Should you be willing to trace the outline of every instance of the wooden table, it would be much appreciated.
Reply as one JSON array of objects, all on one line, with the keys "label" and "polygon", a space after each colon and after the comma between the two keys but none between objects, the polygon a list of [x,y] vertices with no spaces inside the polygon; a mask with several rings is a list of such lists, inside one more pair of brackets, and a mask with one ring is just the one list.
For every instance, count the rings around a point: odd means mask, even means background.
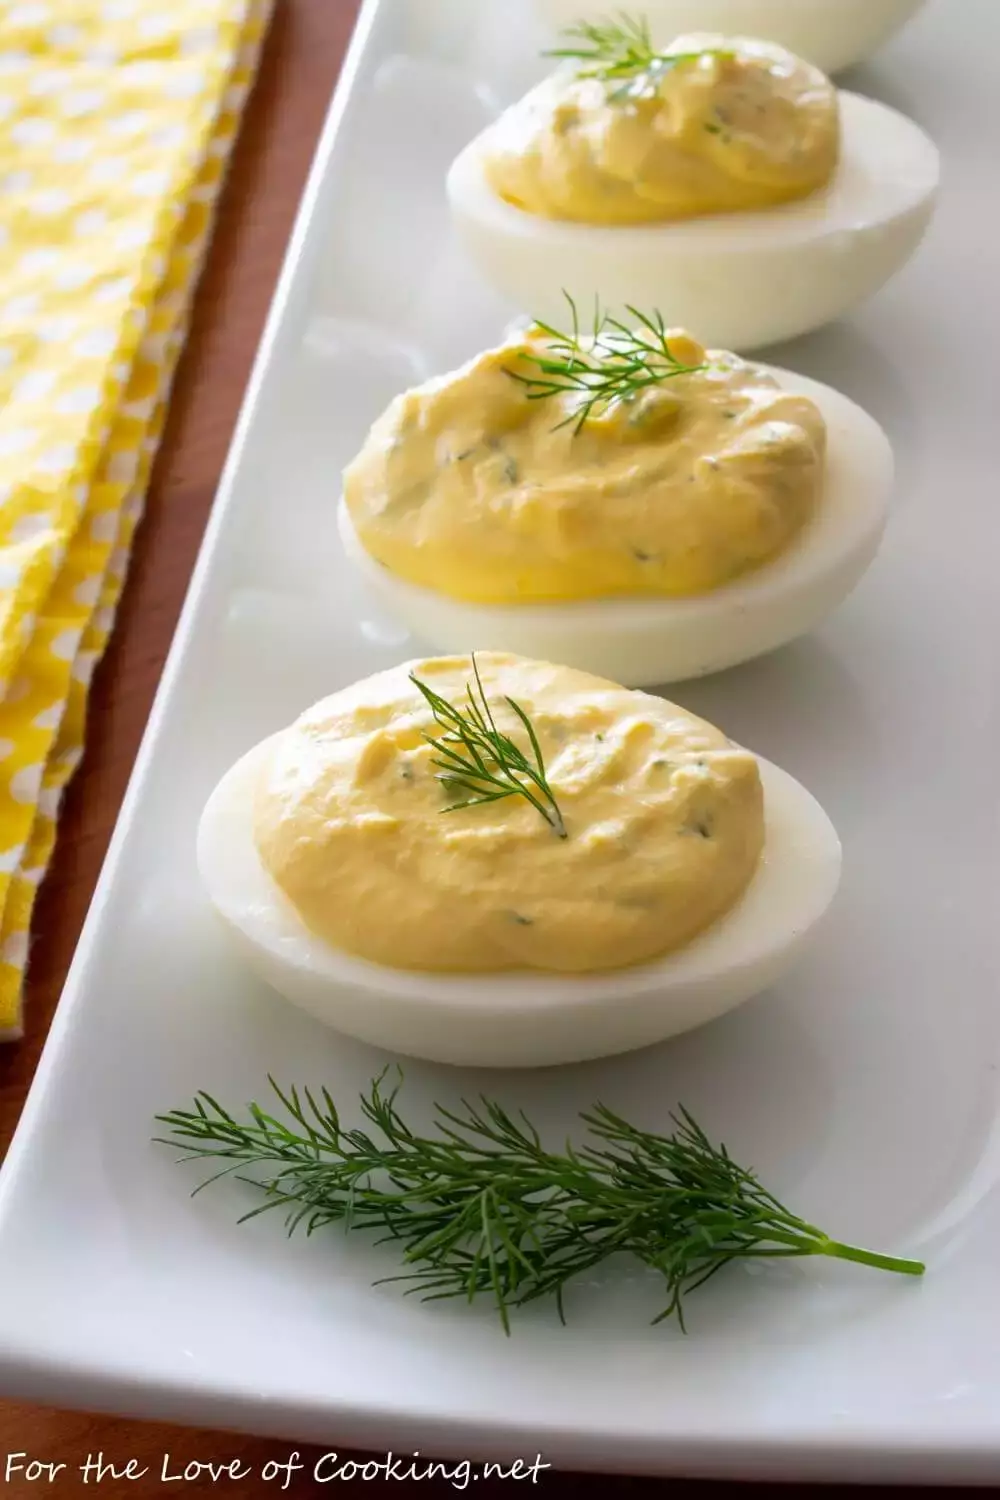
[{"label": "wooden table", "polygon": [[[233,165],[209,263],[199,292],[196,312],[115,635],[95,680],[86,759],[66,801],[55,862],[39,898],[27,996],[27,1036],[21,1045],[0,1049],[0,1144],[5,1148],[19,1115],[102,862],[167,651],[218,480],[300,193],[357,8],[357,0],[281,0]],[[78,1466],[100,1452],[120,1470],[134,1459],[133,1474],[148,1468],[145,1478],[102,1478],[99,1495],[236,1494],[246,1496],[281,1493],[281,1481],[264,1484],[260,1473],[269,1460],[285,1461],[296,1445],[41,1409],[0,1406],[0,1488],[9,1495],[74,1494],[84,1489]],[[652,1495],[665,1489],[664,1481],[543,1475],[534,1487],[558,1496]],[[204,1473],[178,1490],[164,1489],[162,1464],[168,1453],[170,1474],[194,1461],[238,1464],[252,1474],[233,1482]],[[21,1451],[42,1462],[68,1465],[49,1485],[16,1477],[3,1485],[5,1456]],[[432,1497],[459,1493],[448,1480],[397,1483],[392,1492]],[[671,1492],[735,1493],[735,1487],[677,1482]],[[327,1493],[308,1479],[308,1466],[284,1494]],[[514,1484],[485,1481],[475,1487],[479,1497],[516,1492]],[[771,1486],[740,1487],[745,1498],[772,1493]]]}]

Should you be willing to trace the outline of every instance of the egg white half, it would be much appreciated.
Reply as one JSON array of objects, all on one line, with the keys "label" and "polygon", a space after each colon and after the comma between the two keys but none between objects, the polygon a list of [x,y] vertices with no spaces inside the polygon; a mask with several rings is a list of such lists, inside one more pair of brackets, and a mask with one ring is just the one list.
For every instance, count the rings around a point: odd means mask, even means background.
[{"label": "egg white half", "polygon": [[738,905],[687,945],[652,964],[569,977],[532,970],[485,976],[396,970],[339,951],[310,931],[261,864],[253,838],[252,796],[271,741],[265,741],[246,754],[221,780],[203,812],[197,839],[198,866],[205,890],[251,968],[277,991],[336,1030],[396,1053],[455,1065],[526,1068],[576,1062],[644,1047],[714,1019],[775,982],[800,955],[832,901],[839,881],[842,854],[835,830],[819,804],[795,779],[764,760],[759,762],[765,797],[765,843],[760,865]]},{"label": "egg white half", "polygon": [[488,649],[563,663],[632,687],[661,685],[713,673],[769,651],[814,628],[855,586],[873,559],[885,527],[893,476],[893,454],[884,431],[863,409],[832,388],[793,373],[765,366],[785,390],[810,397],[821,410],[829,432],[823,493],[815,514],[789,548],[758,569],[707,594],[683,598],[630,597],[536,604],[493,605],[460,601],[400,578],[372,558],[361,544],[342,499],[337,513],[345,553],[364,577],[374,597],[421,640],[446,654]]},{"label": "egg white half", "polygon": [[[925,0],[638,0],[635,9],[648,20],[654,45],[665,48],[679,35],[700,31],[757,37],[779,44],[830,74],[867,58],[919,10]],[[553,33],[582,21],[603,21],[613,9],[605,0],[538,0],[539,10]]]},{"label": "egg white half", "polygon": [[462,243],[485,277],[520,311],[562,327],[566,316],[565,291],[586,309],[598,290],[604,306],[658,309],[669,326],[688,328],[706,346],[743,352],[815,329],[857,307],[897,272],[916,250],[932,215],[939,173],[937,148],[915,123],[881,103],[841,90],[842,158],[829,187],[805,199],[754,212],[719,214],[659,225],[597,226],[547,219],[512,206],[493,193],[482,168],[492,126],[479,135],[455,160],[446,179],[452,217]]}]

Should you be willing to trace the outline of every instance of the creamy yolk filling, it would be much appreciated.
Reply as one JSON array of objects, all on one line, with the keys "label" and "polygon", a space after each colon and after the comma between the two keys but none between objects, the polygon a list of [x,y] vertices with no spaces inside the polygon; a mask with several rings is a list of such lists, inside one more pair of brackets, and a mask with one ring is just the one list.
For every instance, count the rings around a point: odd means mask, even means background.
[{"label": "creamy yolk filling", "polygon": [[531,373],[549,345],[544,332],[534,329],[395,399],[373,427],[363,448],[344,474],[344,500],[365,551],[399,577],[458,600],[481,603],[525,603],[636,595],[679,597],[706,593],[769,561],[789,545],[813,513],[822,488],[826,433],[822,416],[810,399],[783,392],[770,374],[730,354],[709,353],[685,334],[669,335],[671,354],[691,369],[595,412],[577,428],[573,392],[533,400],[515,374]]},{"label": "creamy yolk filling", "polygon": [[[501,730],[527,747],[526,732],[504,700],[511,697],[526,711],[534,727],[567,831],[563,838],[520,796],[446,812],[450,791],[441,785],[425,733],[441,733],[404,666],[381,673],[321,701],[278,738],[256,790],[253,835],[262,864],[311,931],[337,949],[392,968],[478,972],[529,969],[581,972],[633,965],[676,949],[727,912],[753,877],[764,841],[763,794],[756,760],[710,725],[668,702],[574,670],[496,653],[476,654],[482,684]],[[472,674],[469,657],[428,659],[411,666],[420,679],[450,702],[462,703]]]},{"label": "creamy yolk filling", "polygon": [[823,73],[780,47],[750,40],[698,35],[678,38],[665,53],[698,53],[671,66],[653,68],[632,83],[577,77],[571,69],[559,70],[503,115],[491,132],[483,168],[492,191],[515,206],[539,216],[597,225],[661,222],[711,214],[761,209],[807,196],[829,183],[838,162],[840,137],[837,93]]}]

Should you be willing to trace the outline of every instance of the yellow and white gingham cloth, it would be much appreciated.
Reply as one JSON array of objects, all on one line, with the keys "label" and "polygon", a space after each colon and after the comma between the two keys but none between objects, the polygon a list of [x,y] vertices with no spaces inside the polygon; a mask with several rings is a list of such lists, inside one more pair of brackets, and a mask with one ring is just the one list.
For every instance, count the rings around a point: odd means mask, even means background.
[{"label": "yellow and white gingham cloth", "polygon": [[111,629],[211,218],[266,24],[271,0],[0,0],[0,1037],[20,1035],[20,1002],[34,896],[52,852],[60,796],[82,755],[87,687]]}]

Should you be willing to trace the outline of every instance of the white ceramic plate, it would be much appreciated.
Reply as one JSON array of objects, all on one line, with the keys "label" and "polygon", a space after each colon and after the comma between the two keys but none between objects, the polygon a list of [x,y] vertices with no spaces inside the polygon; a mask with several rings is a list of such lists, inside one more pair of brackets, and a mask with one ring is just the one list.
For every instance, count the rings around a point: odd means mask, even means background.
[{"label": "white ceramic plate", "polygon": [[235,1103],[260,1094],[267,1069],[286,1080],[324,1082],[349,1101],[387,1059],[327,1032],[264,991],[234,964],[195,884],[194,829],[205,796],[233,758],[324,693],[420,649],[366,604],[340,557],[334,523],[340,468],[399,385],[460,360],[496,334],[508,317],[462,263],[448,235],[442,177],[452,154],[524,80],[526,31],[511,18],[511,0],[368,0],[330,117],[196,577],[104,875],[0,1189],[0,1386],[9,1396],[401,1451],[520,1454],[581,1467],[782,1476],[1000,1478],[1000,1322],[998,817],[1000,508],[996,491],[997,240],[995,59],[1000,32],[996,0],[933,5],[873,68],[851,80],[914,115],[942,144],[947,172],[939,219],[917,261],[858,318],[768,356],[842,388],[885,424],[899,449],[899,503],[882,556],[858,592],[821,634],[728,675],[684,687],[681,700],[802,778],[833,816],[845,843],[845,884],[820,948],[792,981],[717,1024],[658,1050],[565,1071],[476,1079],[410,1064],[406,1089],[414,1111],[482,1084],[559,1134],[596,1096],[657,1128],[680,1100],[794,1206],[842,1237],[928,1258],[922,1285],[831,1262],[724,1274],[689,1304],[690,1335],[648,1325],[658,1291],[626,1265],[573,1292],[566,1331],[544,1309],[520,1318],[506,1341],[488,1311],[425,1307],[368,1284],[390,1261],[336,1234],[288,1245],[277,1221],[234,1227],[243,1196],[235,1185],[189,1200],[194,1176],[148,1142],[154,1109],[183,1105],[202,1086]]}]

